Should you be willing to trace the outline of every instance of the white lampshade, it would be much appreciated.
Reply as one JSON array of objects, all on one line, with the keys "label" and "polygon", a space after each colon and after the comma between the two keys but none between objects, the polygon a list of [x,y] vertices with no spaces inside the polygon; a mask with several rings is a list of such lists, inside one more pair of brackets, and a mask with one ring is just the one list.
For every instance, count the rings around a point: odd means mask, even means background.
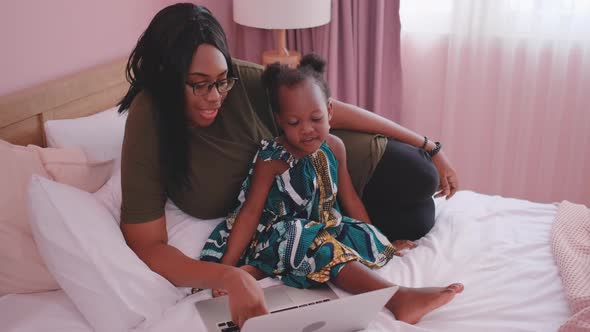
[{"label": "white lampshade", "polygon": [[246,26],[258,28],[271,29],[297,29],[315,27],[329,23],[331,15],[331,0],[233,0],[233,18],[236,23]]}]

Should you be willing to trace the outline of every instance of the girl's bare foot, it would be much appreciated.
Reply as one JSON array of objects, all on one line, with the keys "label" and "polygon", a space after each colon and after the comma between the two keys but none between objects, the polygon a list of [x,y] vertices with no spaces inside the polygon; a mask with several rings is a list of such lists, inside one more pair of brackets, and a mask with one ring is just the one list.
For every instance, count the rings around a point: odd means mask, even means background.
[{"label": "girl's bare foot", "polygon": [[[447,303],[453,299],[455,295],[463,291],[464,287],[461,283],[455,283],[446,287],[426,288],[415,288],[399,287],[398,290],[388,302],[386,306],[395,316],[398,320],[413,324],[417,323],[426,314]],[[353,261],[346,264],[341,270],[338,275],[333,281],[336,285],[353,294],[357,294],[393,286],[392,283],[384,279],[358,261]]]},{"label": "girl's bare foot", "polygon": [[462,292],[464,288],[463,284],[455,283],[446,287],[418,288],[412,288],[400,287],[386,306],[395,316],[397,320],[403,321],[407,323],[414,324],[418,322],[424,315],[450,302],[457,294]]}]

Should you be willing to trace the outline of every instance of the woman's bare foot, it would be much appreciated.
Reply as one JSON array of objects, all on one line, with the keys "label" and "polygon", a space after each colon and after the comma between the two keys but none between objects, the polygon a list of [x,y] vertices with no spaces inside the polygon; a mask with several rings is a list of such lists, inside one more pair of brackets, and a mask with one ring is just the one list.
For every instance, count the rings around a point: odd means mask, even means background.
[{"label": "woman's bare foot", "polygon": [[403,321],[407,323],[414,324],[418,322],[424,315],[448,303],[454,298],[456,294],[461,293],[464,288],[463,284],[455,283],[446,287],[420,288],[412,288],[400,287],[386,306],[395,316],[397,320]]}]

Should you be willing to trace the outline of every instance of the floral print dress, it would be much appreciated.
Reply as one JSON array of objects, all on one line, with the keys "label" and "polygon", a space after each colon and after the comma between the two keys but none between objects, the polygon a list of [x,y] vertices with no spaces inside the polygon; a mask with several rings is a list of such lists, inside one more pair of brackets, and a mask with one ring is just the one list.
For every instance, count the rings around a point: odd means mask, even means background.
[{"label": "floral print dress", "polygon": [[250,244],[242,255],[238,266],[246,264],[256,267],[269,276],[279,278],[287,285],[299,288],[309,288],[333,279],[347,262],[358,261],[372,268],[382,267],[394,256],[395,249],[386,238],[372,225],[342,215],[337,201],[338,181],[338,161],[325,141],[317,151],[300,159],[296,159],[276,140],[263,140],[250,168],[249,174],[243,183],[239,198],[240,206],[232,213],[212,232],[201,253],[201,260],[219,262],[225,252],[228,238],[241,207],[248,195],[254,164],[259,157],[262,161],[281,160],[287,163],[289,167],[285,172],[277,176],[270,190],[255,234]]}]

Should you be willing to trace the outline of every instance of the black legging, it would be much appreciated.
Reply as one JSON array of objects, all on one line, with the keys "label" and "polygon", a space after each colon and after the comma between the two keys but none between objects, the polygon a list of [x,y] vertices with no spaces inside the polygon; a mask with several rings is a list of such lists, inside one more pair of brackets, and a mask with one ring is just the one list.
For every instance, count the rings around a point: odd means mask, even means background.
[{"label": "black legging", "polygon": [[395,140],[389,139],[384,155],[377,165],[372,177],[364,189],[363,200],[373,224],[381,230],[383,234],[387,236],[390,241],[401,239],[416,240],[427,234],[434,225],[434,203],[432,196],[438,186],[439,180],[437,171],[428,154],[423,150]]}]

